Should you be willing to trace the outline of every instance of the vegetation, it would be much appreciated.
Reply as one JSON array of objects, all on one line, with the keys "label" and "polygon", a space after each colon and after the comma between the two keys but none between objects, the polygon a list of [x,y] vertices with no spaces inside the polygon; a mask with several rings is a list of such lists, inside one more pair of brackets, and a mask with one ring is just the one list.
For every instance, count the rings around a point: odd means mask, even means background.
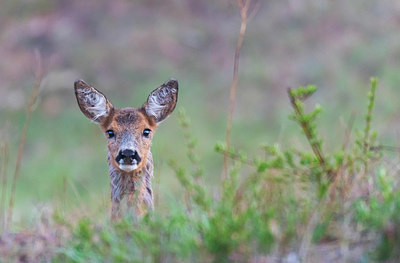
[{"label": "vegetation", "polygon": [[[355,261],[363,259],[367,261],[397,259],[400,244],[398,236],[400,193],[382,160],[384,153],[376,141],[377,134],[371,130],[377,80],[373,77],[368,95],[369,100],[365,117],[365,129],[354,133],[349,130],[340,151],[332,153],[323,150],[323,142],[319,137],[316,121],[321,112],[321,105],[307,113],[305,102],[316,90],[315,86],[300,87],[294,90],[289,89],[288,94],[294,112],[289,117],[299,125],[311,149],[307,151],[293,147],[282,150],[279,144],[263,144],[262,153],[251,157],[245,152],[226,147],[223,143],[217,143],[214,150],[231,158],[228,177],[217,186],[210,188],[204,182],[203,171],[208,168],[202,164],[196,151],[197,141],[191,132],[190,121],[183,110],[179,110],[179,118],[187,149],[188,167],[171,158],[170,165],[183,189],[183,199],[170,206],[168,213],[155,212],[138,219],[130,214],[118,222],[100,221],[83,216],[71,222],[57,210],[52,217],[52,231],[64,230],[60,246],[44,255],[58,262],[239,262],[257,260],[265,261],[293,256],[302,262],[312,262],[319,259],[323,244],[329,244],[340,261]],[[361,248],[362,254],[353,254],[354,247]],[[10,258],[22,256],[19,251]],[[327,262],[333,261],[327,254]],[[342,252],[344,247],[348,253]]]},{"label": "vegetation", "polygon": [[[392,50],[397,50],[395,28],[379,20],[370,25],[376,9],[391,17],[387,4],[355,0],[352,4],[342,1],[325,6],[318,1],[296,1],[269,3],[267,8],[250,1],[240,0],[242,24],[233,64],[223,58],[234,54],[233,45],[239,20],[224,19],[238,13],[235,5],[225,2],[181,0],[178,9],[151,1],[141,2],[134,6],[127,0],[113,5],[88,1],[91,12],[79,1],[48,3],[44,0],[38,5],[32,5],[17,19],[21,5],[18,1],[6,1],[0,12],[9,26],[1,25],[17,35],[14,39],[3,36],[4,47],[13,46],[12,50],[0,48],[4,63],[12,60],[0,75],[15,76],[3,82],[6,92],[15,95],[0,102],[0,177],[0,261],[79,262],[281,262],[378,262],[397,262],[400,258],[399,219],[400,197],[398,159],[393,132],[400,122],[396,116],[398,73],[397,60],[386,60]],[[117,223],[109,220],[109,193],[104,143],[97,128],[88,124],[77,109],[72,92],[73,79],[83,77],[99,87],[115,91],[116,104],[139,106],[147,92],[173,75],[181,84],[180,109],[156,134],[154,143],[156,211],[141,218],[128,215]],[[24,66],[30,58],[25,49],[37,44],[45,57],[43,62],[56,60],[50,69],[38,67],[37,81],[29,100],[10,87],[19,86],[26,88],[33,82]],[[226,132],[225,121],[228,95],[221,91],[231,77],[231,64],[235,65]],[[19,28],[17,21],[33,22],[31,35]],[[318,87],[310,85],[282,91],[287,83],[316,83]],[[15,105],[24,100],[29,101],[26,113]],[[75,37],[65,37],[60,29],[70,30]],[[368,92],[365,80],[370,75],[381,77],[371,79]],[[359,34],[348,38],[343,27]],[[239,51],[244,53],[239,79]],[[355,9],[359,15],[356,21],[352,13]],[[367,106],[362,108],[366,95]],[[392,11],[398,7],[393,1]]]}]

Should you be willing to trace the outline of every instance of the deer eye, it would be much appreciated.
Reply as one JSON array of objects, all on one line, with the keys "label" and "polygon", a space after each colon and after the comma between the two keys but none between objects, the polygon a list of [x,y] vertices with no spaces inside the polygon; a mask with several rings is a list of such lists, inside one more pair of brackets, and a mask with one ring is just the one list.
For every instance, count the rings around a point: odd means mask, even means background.
[{"label": "deer eye", "polygon": [[151,130],[149,129],[145,129],[143,132],[143,136],[146,138],[149,138]]},{"label": "deer eye", "polygon": [[113,130],[107,130],[106,132],[108,136],[108,138],[112,138],[115,137],[115,134]]}]

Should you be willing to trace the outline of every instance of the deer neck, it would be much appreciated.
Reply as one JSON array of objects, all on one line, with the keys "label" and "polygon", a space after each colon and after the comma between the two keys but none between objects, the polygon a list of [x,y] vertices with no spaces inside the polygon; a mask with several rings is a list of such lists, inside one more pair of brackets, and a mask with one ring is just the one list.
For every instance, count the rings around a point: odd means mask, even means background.
[{"label": "deer neck", "polygon": [[150,180],[153,176],[153,162],[151,152],[149,152],[149,155],[146,161],[146,165],[139,171],[128,172],[124,172],[120,170],[115,168],[112,164],[110,154],[109,152],[107,160],[108,160],[110,180],[111,190],[111,200],[114,201],[119,202],[126,196],[130,194],[134,194],[141,187],[143,183],[151,188],[151,184]]}]

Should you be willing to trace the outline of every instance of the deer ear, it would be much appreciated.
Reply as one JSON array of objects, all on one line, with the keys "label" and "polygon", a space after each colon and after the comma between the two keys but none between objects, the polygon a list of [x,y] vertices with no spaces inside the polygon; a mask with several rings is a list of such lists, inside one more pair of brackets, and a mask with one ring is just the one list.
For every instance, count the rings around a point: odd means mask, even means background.
[{"label": "deer ear", "polygon": [[83,114],[92,121],[99,124],[103,123],[107,118],[112,110],[113,110],[113,106],[102,93],[87,84],[81,80],[77,80],[74,84],[76,98],[79,106]]},{"label": "deer ear", "polygon": [[146,102],[143,107],[147,115],[155,120],[156,123],[160,123],[165,119],[172,113],[175,108],[177,102],[178,94],[178,81],[175,79],[170,79],[158,88],[151,92]]}]

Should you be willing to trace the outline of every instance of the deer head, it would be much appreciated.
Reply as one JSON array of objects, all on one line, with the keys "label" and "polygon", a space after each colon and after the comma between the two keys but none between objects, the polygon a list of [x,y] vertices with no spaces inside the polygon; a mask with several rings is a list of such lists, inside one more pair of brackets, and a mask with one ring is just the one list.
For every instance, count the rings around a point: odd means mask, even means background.
[{"label": "deer head", "polygon": [[178,94],[178,83],[175,79],[171,79],[151,92],[146,102],[139,108],[125,108],[119,109],[114,107],[108,99],[101,92],[85,83],[83,80],[77,80],[74,85],[76,98],[79,106],[83,114],[92,121],[98,124],[104,133],[107,139],[110,163],[116,169],[124,173],[132,173],[140,172],[147,162],[153,135],[158,125],[170,115],[176,106]]}]

